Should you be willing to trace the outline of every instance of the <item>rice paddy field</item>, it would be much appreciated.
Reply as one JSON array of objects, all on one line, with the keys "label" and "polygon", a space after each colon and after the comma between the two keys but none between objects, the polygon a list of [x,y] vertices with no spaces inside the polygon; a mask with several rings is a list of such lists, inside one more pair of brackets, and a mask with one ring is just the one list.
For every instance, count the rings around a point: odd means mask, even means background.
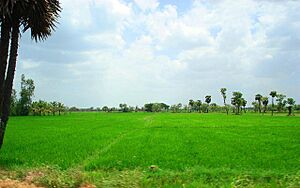
[{"label": "rice paddy field", "polygon": [[12,117],[9,122],[4,145],[0,153],[0,178],[15,178],[22,180],[30,173],[41,174],[34,177],[33,181],[40,185],[48,187],[78,187],[85,183],[94,185],[98,187],[300,187],[300,116],[288,117],[284,115],[269,116],[270,114],[262,115],[249,113],[238,116],[212,113],[204,114],[188,113],[73,113],[61,116],[23,117]]}]

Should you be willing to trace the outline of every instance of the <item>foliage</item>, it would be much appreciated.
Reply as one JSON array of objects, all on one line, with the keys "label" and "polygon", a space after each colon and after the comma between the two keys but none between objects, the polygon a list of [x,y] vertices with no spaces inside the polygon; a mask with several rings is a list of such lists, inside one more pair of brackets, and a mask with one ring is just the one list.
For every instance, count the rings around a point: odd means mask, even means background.
[{"label": "foliage", "polygon": [[281,94],[277,94],[276,98],[277,104],[277,109],[280,113],[281,112],[283,111],[285,106],[286,106],[287,101],[285,100],[286,96],[286,95]]},{"label": "foliage", "polygon": [[269,102],[268,97],[262,97],[261,100],[264,107],[264,112],[263,110],[264,114],[267,110],[267,107]]},{"label": "foliage", "polygon": [[32,103],[32,97],[34,96],[34,92],[35,88],[34,81],[31,79],[26,79],[24,74],[22,74],[21,79],[21,85],[20,98],[17,104],[17,110],[16,108],[17,115],[25,116],[29,115],[31,103]]},{"label": "foliage", "polygon": [[54,101],[49,103],[45,101],[39,100],[40,101],[33,102],[31,106],[31,113],[34,115],[40,115],[38,116],[45,115],[50,115],[50,114],[54,115],[58,112],[59,115],[61,115],[61,112],[65,112],[67,111],[67,107],[65,107],[63,103]]},{"label": "foliage", "polygon": [[164,103],[149,103],[144,105],[144,110],[147,112],[157,112],[168,111],[170,107],[170,106]]},{"label": "foliage", "polygon": [[246,102],[245,99],[242,98],[243,94],[240,92],[233,92],[233,97],[231,99],[231,104],[236,107],[235,112],[236,114],[240,114],[240,110],[241,106],[244,106],[242,105]]},{"label": "foliage", "polygon": [[224,107],[226,111],[226,112],[228,116],[229,110],[229,109],[226,103],[226,97],[227,99],[226,93],[227,89],[225,88],[221,88],[220,91],[223,98]]},{"label": "foliage", "polygon": [[296,102],[293,98],[289,98],[287,99],[288,109],[289,113],[288,114],[289,116],[292,115],[292,112]]},{"label": "foliage", "polygon": [[262,95],[260,94],[256,94],[255,99],[257,102],[258,100],[258,110],[260,114],[261,112],[261,105]]}]

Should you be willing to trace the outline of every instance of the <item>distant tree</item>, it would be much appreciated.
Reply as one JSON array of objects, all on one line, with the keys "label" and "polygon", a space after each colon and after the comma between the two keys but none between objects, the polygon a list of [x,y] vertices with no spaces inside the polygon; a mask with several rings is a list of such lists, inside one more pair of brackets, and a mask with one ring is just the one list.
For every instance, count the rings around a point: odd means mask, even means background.
[{"label": "distant tree", "polygon": [[134,110],[135,112],[139,112],[140,110],[138,106],[136,106]]},{"label": "distant tree", "polygon": [[228,107],[226,103],[226,97],[227,99],[226,93],[227,89],[225,88],[221,88],[220,91],[223,98],[224,107],[226,111],[226,112],[228,116],[229,111]]},{"label": "distant tree", "polygon": [[10,106],[10,115],[15,116],[17,115],[17,105],[18,101],[17,99],[16,90],[13,89],[12,92]]},{"label": "distant tree", "polygon": [[208,111],[209,105],[206,103],[202,103],[201,107],[201,111],[204,113],[206,113]]},{"label": "distant tree", "polygon": [[267,107],[269,102],[268,97],[262,97],[261,100],[264,107],[264,109],[263,113],[266,113]]},{"label": "distant tree", "polygon": [[[79,109],[73,106],[74,107],[69,108],[69,112],[78,112],[79,110]],[[51,109],[51,104],[50,107]],[[50,109],[50,111],[51,111],[51,110]]]},{"label": "distant tree", "polygon": [[241,105],[243,106],[244,112],[245,114],[246,112],[246,108],[247,102],[243,97],[242,100]]},{"label": "distant tree", "polygon": [[240,113],[240,108],[242,105],[242,103],[244,99],[241,97],[244,95],[240,92],[233,92],[233,96],[231,100],[231,104],[235,106],[235,113],[238,114]]},{"label": "distant tree", "polygon": [[161,111],[168,111],[170,107],[170,106],[164,103],[160,103]]},{"label": "distant tree", "polygon": [[145,104],[144,107],[145,111],[148,112],[152,112],[152,109],[153,103],[147,103],[149,104]]},{"label": "distant tree", "polygon": [[59,102],[57,104],[57,109],[60,117],[62,111],[63,113],[65,111],[65,107],[63,103]]},{"label": "distant tree", "polygon": [[293,98],[288,98],[287,100],[288,108],[287,106],[288,110],[288,116],[291,116],[292,114],[292,112],[296,102],[295,101]]},{"label": "distant tree", "polygon": [[278,96],[277,95],[277,92],[276,91],[272,91],[271,90],[270,95],[272,98],[272,115],[273,117],[274,109],[274,97]]},{"label": "distant tree", "polygon": [[177,112],[180,112],[181,111],[183,106],[182,103],[178,103],[177,106]]},{"label": "distant tree", "polygon": [[201,100],[197,100],[194,105],[195,106],[195,110],[199,112],[200,113],[201,113],[201,109],[202,101]]},{"label": "distant tree", "polygon": [[29,115],[31,105],[32,101],[32,97],[34,96],[34,89],[35,91],[34,81],[31,79],[26,79],[24,75],[25,74],[22,74],[21,79],[21,85],[20,98],[17,105],[17,115],[25,116]]},{"label": "distant tree", "polygon": [[58,110],[58,103],[55,101],[51,102],[50,103],[50,109],[52,113],[53,116],[55,116],[55,115]]},{"label": "distant tree", "polygon": [[[205,101],[207,104],[209,108],[209,105],[211,101],[211,96],[207,95],[209,96],[205,96]],[[209,110],[208,109],[207,107],[207,114]]]},{"label": "distant tree", "polygon": [[217,112],[218,110],[218,105],[215,103],[211,103],[210,106],[211,111],[213,112]]},{"label": "distant tree", "polygon": [[194,108],[194,102],[195,104],[194,100],[190,99],[188,104],[189,106],[189,112],[192,112]]},{"label": "distant tree", "polygon": [[161,104],[157,103],[153,103],[151,111],[154,112],[160,112],[161,110]]},{"label": "distant tree", "polygon": [[107,112],[109,111],[109,108],[107,106],[103,106],[105,107],[102,107],[102,111]]},{"label": "distant tree", "polygon": [[129,106],[128,108],[127,104],[120,104],[119,106],[121,111],[124,112],[129,112]]},{"label": "distant tree", "polygon": [[262,95],[258,94],[255,96],[255,100],[258,101],[258,108],[260,114],[261,112],[261,103]]},{"label": "distant tree", "polygon": [[254,112],[258,112],[259,106],[258,108],[259,104],[255,101],[253,102],[252,103],[252,107],[253,105]]},{"label": "distant tree", "polygon": [[286,99],[285,101],[286,96],[282,94],[277,94],[276,98],[277,104],[277,108],[278,112],[282,112],[287,103]]}]

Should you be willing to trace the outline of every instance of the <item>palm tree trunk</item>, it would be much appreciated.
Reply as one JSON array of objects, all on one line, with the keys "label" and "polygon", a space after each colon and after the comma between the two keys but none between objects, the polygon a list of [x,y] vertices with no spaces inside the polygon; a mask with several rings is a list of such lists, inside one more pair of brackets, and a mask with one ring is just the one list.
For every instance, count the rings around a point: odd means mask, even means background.
[{"label": "palm tree trunk", "polygon": [[0,49],[0,117],[2,113],[2,105],[4,89],[5,74],[7,65],[8,51],[9,46],[10,34],[11,29],[10,24],[8,21],[4,21],[1,25],[1,30]]},{"label": "palm tree trunk", "polygon": [[12,91],[13,81],[14,78],[16,65],[18,53],[19,33],[19,22],[17,22],[13,24],[12,35],[10,53],[9,62],[6,79],[5,78],[3,97],[2,111],[0,123],[0,150],[3,144],[4,136],[9,116],[11,96]]},{"label": "palm tree trunk", "polygon": [[273,117],[274,107],[274,97],[272,97],[272,115]]}]

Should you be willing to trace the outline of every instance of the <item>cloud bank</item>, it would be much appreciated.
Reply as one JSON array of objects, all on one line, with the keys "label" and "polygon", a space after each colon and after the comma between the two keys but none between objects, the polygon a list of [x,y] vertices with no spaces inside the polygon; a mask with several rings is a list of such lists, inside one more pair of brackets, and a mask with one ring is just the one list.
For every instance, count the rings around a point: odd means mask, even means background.
[{"label": "cloud bank", "polygon": [[232,1],[203,1],[199,0],[187,1],[185,5],[176,1],[140,0],[61,0],[63,9],[60,21],[55,33],[46,42],[37,44],[31,41],[28,33],[22,36],[15,88],[18,88],[19,77],[23,73],[36,81],[36,99],[55,100],[65,101],[66,105],[84,107],[110,105],[115,106],[123,102],[133,105],[141,105],[147,102],[186,103],[190,98],[203,100],[205,95],[212,95],[212,102],[221,103],[222,99],[219,91],[221,87],[227,87],[229,97],[232,91],[242,91],[250,105],[256,93],[260,93],[267,96],[271,90],[276,90],[300,101],[300,63],[300,11],[300,1],[256,1],[252,0]]}]

